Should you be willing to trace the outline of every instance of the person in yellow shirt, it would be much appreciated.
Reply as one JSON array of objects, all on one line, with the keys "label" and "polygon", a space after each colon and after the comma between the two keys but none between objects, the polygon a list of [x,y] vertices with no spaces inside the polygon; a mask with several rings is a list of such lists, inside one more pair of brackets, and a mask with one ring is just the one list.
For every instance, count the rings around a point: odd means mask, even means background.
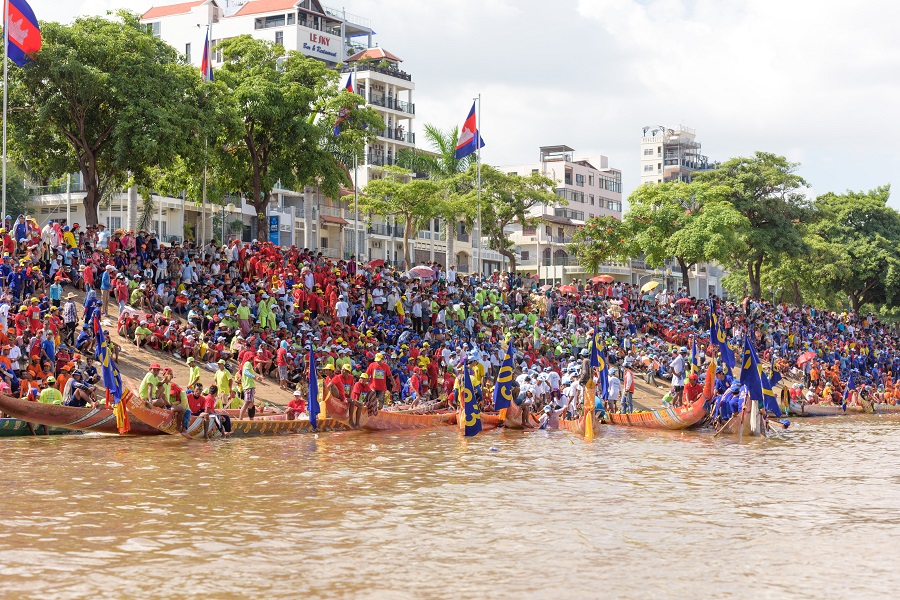
[{"label": "person in yellow shirt", "polygon": [[193,357],[188,357],[186,362],[189,368],[189,380],[187,385],[187,389],[192,389],[195,384],[200,381],[201,377],[201,370],[199,366],[197,366]]},{"label": "person in yellow shirt", "polygon": [[55,377],[51,375],[47,377],[39,396],[39,403],[62,405],[63,401],[62,393],[52,385],[55,383]]},{"label": "person in yellow shirt", "polygon": [[215,374],[215,380],[218,391],[217,402],[217,408],[221,408],[229,404],[231,397],[231,390],[232,374],[226,369],[226,360],[220,359],[218,362],[218,369]]}]

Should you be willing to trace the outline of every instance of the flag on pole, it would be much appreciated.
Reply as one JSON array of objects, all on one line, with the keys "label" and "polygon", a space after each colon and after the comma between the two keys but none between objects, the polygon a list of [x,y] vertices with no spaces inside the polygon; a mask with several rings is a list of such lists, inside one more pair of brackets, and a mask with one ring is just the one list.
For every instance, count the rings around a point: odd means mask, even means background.
[{"label": "flag on pole", "polygon": [[459,160],[464,158],[470,154],[485,146],[484,140],[481,136],[477,126],[477,121],[474,100],[472,107],[462,127],[459,137],[455,153],[455,158]]},{"label": "flag on pole", "polygon": [[723,363],[729,370],[736,366],[734,353],[728,344],[724,329],[716,313],[716,309],[714,301],[711,297],[709,300],[710,314],[710,341],[718,346]]},{"label": "flag on pole", "polygon": [[210,53],[210,49],[209,30],[207,30],[201,64],[201,73],[204,80],[212,82],[214,78]]},{"label": "flag on pole", "polygon": [[493,404],[495,410],[501,410],[509,408],[512,399],[514,360],[515,349],[511,338],[500,368],[496,384],[493,391]]},{"label": "flag on pole", "polygon": [[309,352],[309,368],[308,391],[308,398],[307,402],[308,406],[309,421],[313,428],[317,430],[317,420],[320,409],[318,398],[318,381],[315,356],[312,343],[310,343]]},{"label": "flag on pole", "polygon": [[781,412],[770,383],[759,362],[757,354],[750,339],[750,331],[744,336],[744,347],[740,379],[741,385],[746,385],[751,401],[762,401],[765,409],[781,417]]},{"label": "flag on pole", "polygon": [[469,437],[474,436],[482,430],[482,424],[481,415],[475,401],[474,387],[472,383],[468,366],[467,364],[464,368],[464,377],[462,389],[462,400],[464,408],[464,416],[465,420],[464,427],[464,436]]},{"label": "flag on pole", "polygon": [[106,406],[113,405],[120,435],[126,433],[130,430],[130,424],[127,412],[122,398],[124,387],[121,376],[111,356],[108,344],[98,316],[95,312],[92,322],[96,343],[95,356],[101,366],[101,371],[106,392]]},{"label": "flag on pole", "polygon": [[589,366],[591,370],[590,378],[593,379],[594,369],[600,369],[599,379],[600,385],[601,399],[608,400],[608,368],[606,350],[600,350],[602,341],[598,326],[595,325],[594,332],[592,339]]},{"label": "flag on pole", "polygon": [[[350,114],[350,110],[347,108],[341,108],[339,112],[338,118],[335,123],[333,132],[336,137],[340,134],[340,124],[347,120]],[[350,93],[354,93],[352,78],[352,73],[348,77],[347,82],[343,89]]]},{"label": "flag on pole", "polygon": [[850,376],[846,385],[843,396],[842,408],[845,413],[849,397],[850,391],[855,389],[855,378],[853,373],[851,372]]},{"label": "flag on pole", "polygon": [[698,350],[697,352],[696,338],[692,338],[692,344],[690,364],[691,364],[691,373],[699,373],[700,367]]},{"label": "flag on pole", "polygon": [[17,66],[23,66],[31,60],[32,55],[38,52],[42,46],[42,38],[38,21],[26,0],[8,0],[8,32],[7,55]]}]

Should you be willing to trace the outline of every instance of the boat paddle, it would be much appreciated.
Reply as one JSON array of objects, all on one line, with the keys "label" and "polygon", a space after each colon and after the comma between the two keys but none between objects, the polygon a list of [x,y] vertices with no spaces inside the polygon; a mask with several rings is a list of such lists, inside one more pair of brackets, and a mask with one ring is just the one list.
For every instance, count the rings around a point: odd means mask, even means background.
[{"label": "boat paddle", "polygon": [[734,414],[729,420],[725,422],[721,428],[714,434],[714,438],[724,431],[724,430],[731,422],[734,418]]}]

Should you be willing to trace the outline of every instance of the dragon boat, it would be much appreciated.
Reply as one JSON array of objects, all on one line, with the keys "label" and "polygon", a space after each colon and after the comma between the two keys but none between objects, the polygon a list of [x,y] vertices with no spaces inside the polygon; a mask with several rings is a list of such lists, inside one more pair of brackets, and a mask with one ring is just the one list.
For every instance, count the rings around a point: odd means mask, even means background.
[{"label": "dragon boat", "polygon": [[[33,435],[26,421],[14,418],[4,418],[0,420],[0,437],[13,437],[37,435],[43,435],[44,433],[41,429],[42,425],[34,424],[35,432]],[[57,427],[46,426],[50,435],[73,434],[73,430]]]},{"label": "dragon boat", "polygon": [[581,417],[573,420],[561,419],[559,422],[559,429],[567,431],[582,437],[585,435],[586,427],[586,419],[589,415],[593,423],[593,430],[595,434],[599,431],[601,425],[594,412],[595,411],[586,411]]},{"label": "dragon boat", "polygon": [[[334,419],[320,419],[315,430],[308,419],[300,419],[288,420],[285,415],[274,415],[263,418],[250,420],[232,419],[230,437],[252,437],[310,433],[347,430],[349,428]],[[172,435],[182,435],[190,439],[202,440],[206,439],[203,418],[192,416],[187,428],[182,432],[178,431],[176,421],[177,413],[167,409],[149,406],[126,388],[122,399],[130,413],[142,421],[154,427],[160,432]],[[208,427],[209,439],[221,439],[227,435],[214,423],[210,422]]]},{"label": "dragon boat", "polygon": [[708,414],[705,406],[706,400],[702,394],[692,404],[677,408],[671,407],[649,411],[635,412],[626,414],[608,413],[601,420],[605,424],[653,429],[678,430],[690,427],[701,421]]},{"label": "dragon boat", "polygon": [[[47,404],[15,398],[11,396],[0,394],[0,411],[14,418],[41,425],[68,430],[79,430],[112,434],[119,434],[113,409],[104,408],[76,407],[53,404]],[[135,419],[130,422],[131,428],[127,435],[157,435],[161,433],[155,428],[145,423]]]},{"label": "dragon boat", "polygon": [[[359,424],[359,429],[370,431],[385,431],[429,428],[457,424],[457,415],[455,411],[445,411],[427,414],[418,414],[383,410],[379,410],[375,415],[369,415],[364,406],[361,413]],[[330,417],[344,424],[349,427],[349,413],[347,404],[329,395],[325,402],[327,413]]]}]

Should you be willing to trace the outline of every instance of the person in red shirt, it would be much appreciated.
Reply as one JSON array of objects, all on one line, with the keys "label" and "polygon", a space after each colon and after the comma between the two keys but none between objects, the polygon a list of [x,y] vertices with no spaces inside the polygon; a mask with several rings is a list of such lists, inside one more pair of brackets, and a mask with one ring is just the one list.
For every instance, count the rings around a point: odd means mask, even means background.
[{"label": "person in red shirt", "polygon": [[26,311],[28,317],[30,329],[34,332],[38,332],[41,327],[41,311],[38,298],[32,297],[30,300],[30,304]]},{"label": "person in red shirt", "polygon": [[288,404],[285,412],[287,420],[293,420],[298,417],[303,413],[306,412],[306,402],[303,398],[303,393],[298,390],[294,390],[292,399]]},{"label": "person in red shirt", "polygon": [[371,389],[378,408],[383,407],[384,403],[385,393],[387,389],[387,379],[390,375],[390,368],[384,361],[384,354],[380,352],[375,355],[375,361],[370,364],[366,372],[371,382]]},{"label": "person in red shirt", "polygon": [[276,352],[275,363],[277,368],[280,388],[283,390],[289,389],[288,374],[288,361],[289,355],[286,341],[283,341]]},{"label": "person in red shirt", "polygon": [[686,405],[692,404],[701,394],[703,390],[703,386],[698,383],[698,373],[691,373],[688,378],[688,382],[685,386],[683,392],[685,406]]},{"label": "person in red shirt", "polygon": [[352,428],[359,428],[361,415],[363,406],[369,406],[373,401],[374,395],[371,391],[371,387],[369,381],[369,375],[366,373],[362,373],[358,382],[354,386],[351,393],[351,400],[348,404],[349,418],[349,423]]},{"label": "person in red shirt", "polygon": [[[214,385],[210,386],[207,394],[202,394],[202,387],[198,382],[195,386],[195,390],[200,389],[200,399],[191,405],[191,412],[195,414],[202,419],[204,427],[204,436],[207,440],[210,439],[210,421],[216,414],[216,404],[218,393],[218,388]],[[194,411],[195,405],[200,411]],[[223,431],[223,435],[227,437],[227,433]]]}]

